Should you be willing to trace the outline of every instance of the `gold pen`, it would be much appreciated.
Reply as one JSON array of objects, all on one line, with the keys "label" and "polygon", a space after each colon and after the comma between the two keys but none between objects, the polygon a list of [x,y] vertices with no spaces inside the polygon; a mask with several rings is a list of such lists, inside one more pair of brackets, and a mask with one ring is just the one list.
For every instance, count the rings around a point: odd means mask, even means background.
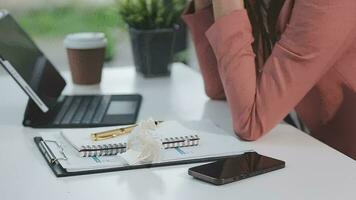
[{"label": "gold pen", "polygon": [[[109,139],[126,134],[130,133],[138,124],[134,124],[126,127],[110,130],[96,133],[92,133],[91,135],[91,139],[94,141],[99,141]],[[156,126],[157,125],[163,121],[155,121]]]}]

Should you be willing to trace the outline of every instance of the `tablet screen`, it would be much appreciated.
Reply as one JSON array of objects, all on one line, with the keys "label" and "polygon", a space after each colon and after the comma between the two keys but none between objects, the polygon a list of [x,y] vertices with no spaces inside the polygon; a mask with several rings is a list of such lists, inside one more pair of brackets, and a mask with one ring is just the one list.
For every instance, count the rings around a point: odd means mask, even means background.
[{"label": "tablet screen", "polygon": [[[11,67],[12,71],[7,70],[17,82],[38,105],[39,100],[34,98],[35,96],[41,100],[45,105],[50,108],[55,105],[57,99],[65,86],[65,81],[51,63],[31,39],[10,15],[0,11],[3,14],[0,14],[0,55],[2,59],[7,61],[7,67]],[[31,92],[26,91],[24,84],[28,87],[30,87]],[[31,95],[32,90],[35,94]],[[45,110],[41,108],[43,112]]]}]

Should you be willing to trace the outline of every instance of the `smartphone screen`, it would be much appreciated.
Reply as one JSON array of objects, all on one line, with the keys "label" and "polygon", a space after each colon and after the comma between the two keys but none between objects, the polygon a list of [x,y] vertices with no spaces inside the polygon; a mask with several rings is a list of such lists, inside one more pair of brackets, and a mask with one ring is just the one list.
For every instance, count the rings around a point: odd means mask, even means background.
[{"label": "smartphone screen", "polygon": [[261,155],[255,152],[246,152],[244,154],[229,158],[225,158],[212,163],[207,164],[195,167],[189,169],[188,174],[198,179],[218,185],[220,185],[236,181],[268,172],[279,169],[284,168],[286,162],[279,160]]}]

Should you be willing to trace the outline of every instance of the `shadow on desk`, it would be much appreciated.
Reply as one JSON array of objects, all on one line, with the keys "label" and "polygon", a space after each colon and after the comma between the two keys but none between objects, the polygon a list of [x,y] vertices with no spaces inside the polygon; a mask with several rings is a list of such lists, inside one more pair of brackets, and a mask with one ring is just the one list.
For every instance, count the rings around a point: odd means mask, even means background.
[{"label": "shadow on desk", "polygon": [[162,192],[166,190],[163,181],[159,175],[157,174],[162,168],[158,169],[160,170],[143,169],[145,170],[136,170],[135,173],[126,173],[120,174],[118,181],[119,186],[120,185],[127,185],[128,191],[131,195],[135,197],[135,199],[148,199],[149,195],[155,196],[159,196]]},{"label": "shadow on desk", "polygon": [[210,99],[205,102],[204,109],[202,116],[202,120],[211,120],[215,124],[226,131],[233,134],[232,119],[228,105],[226,101],[224,100],[218,100],[220,101],[214,100],[210,100]]}]

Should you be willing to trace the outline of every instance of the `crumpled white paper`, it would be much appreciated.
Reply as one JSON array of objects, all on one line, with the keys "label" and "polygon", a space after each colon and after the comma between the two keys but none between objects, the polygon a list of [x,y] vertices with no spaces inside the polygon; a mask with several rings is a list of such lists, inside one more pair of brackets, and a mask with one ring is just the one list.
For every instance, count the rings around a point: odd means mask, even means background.
[{"label": "crumpled white paper", "polygon": [[160,159],[160,153],[163,148],[162,144],[159,139],[155,136],[154,131],[156,130],[157,126],[152,118],[141,121],[133,130],[129,135],[127,145],[127,151],[121,155],[130,165],[142,163],[151,163]]}]

